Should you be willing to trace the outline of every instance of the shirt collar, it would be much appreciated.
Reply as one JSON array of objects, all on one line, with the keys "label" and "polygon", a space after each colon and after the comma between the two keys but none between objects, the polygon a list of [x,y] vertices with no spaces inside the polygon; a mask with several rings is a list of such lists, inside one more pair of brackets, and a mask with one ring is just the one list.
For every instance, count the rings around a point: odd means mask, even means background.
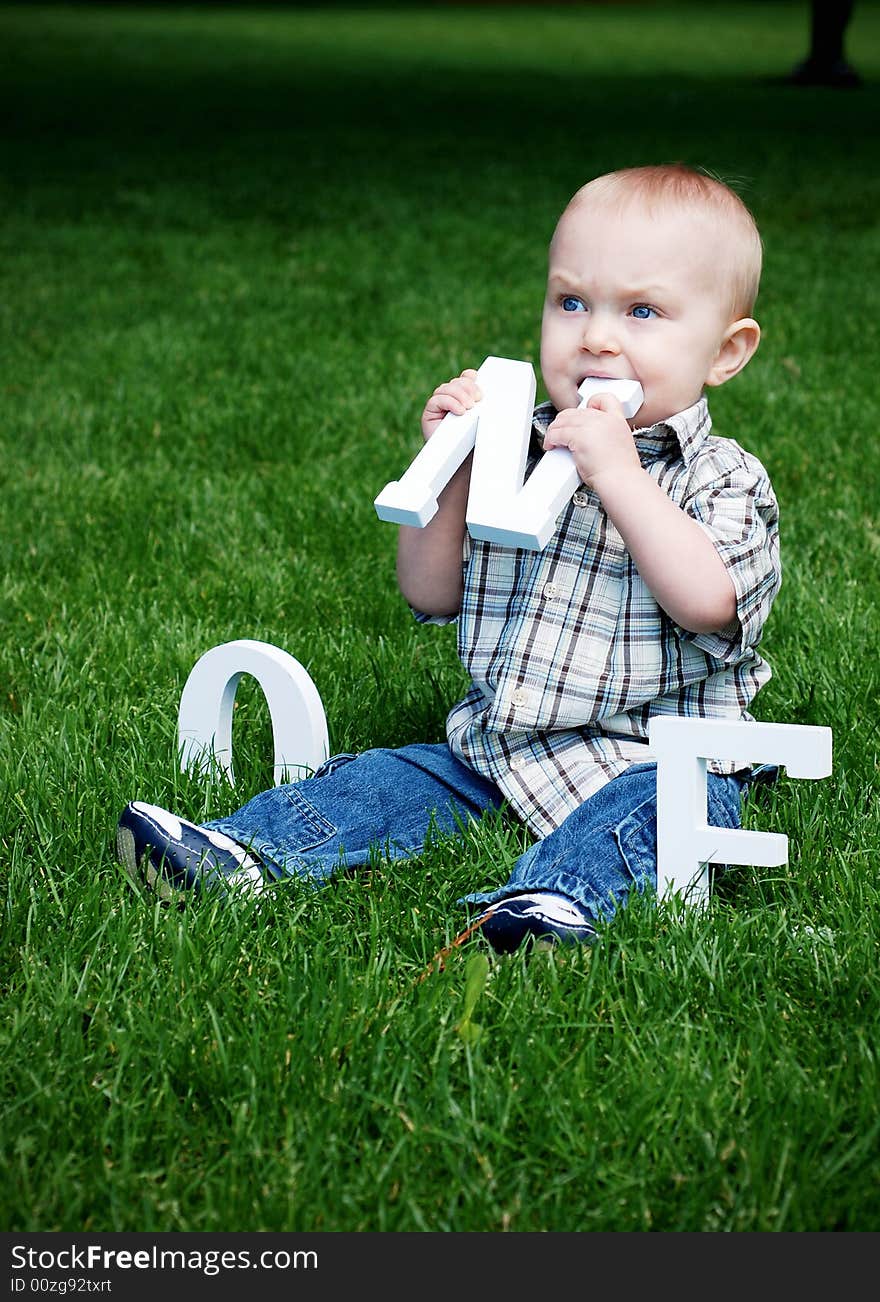
[{"label": "shirt collar", "polygon": [[[700,448],[711,429],[711,419],[706,398],[702,396],[695,404],[663,421],[647,428],[635,428],[634,439],[639,450],[647,459],[652,460],[668,452],[669,446],[673,441],[677,442],[683,459],[687,464]],[[533,439],[541,449],[545,433],[558,412],[552,404],[546,401],[537,406],[533,414]]]}]

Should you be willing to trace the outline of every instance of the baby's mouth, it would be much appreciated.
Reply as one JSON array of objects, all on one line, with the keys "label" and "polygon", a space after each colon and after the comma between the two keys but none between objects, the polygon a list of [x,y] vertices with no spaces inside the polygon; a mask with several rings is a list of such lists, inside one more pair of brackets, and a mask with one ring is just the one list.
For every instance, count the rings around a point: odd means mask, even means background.
[{"label": "baby's mouth", "polygon": [[626,377],[618,377],[606,372],[592,371],[581,376],[577,383],[579,384],[588,379],[595,380],[610,380],[624,378]]}]

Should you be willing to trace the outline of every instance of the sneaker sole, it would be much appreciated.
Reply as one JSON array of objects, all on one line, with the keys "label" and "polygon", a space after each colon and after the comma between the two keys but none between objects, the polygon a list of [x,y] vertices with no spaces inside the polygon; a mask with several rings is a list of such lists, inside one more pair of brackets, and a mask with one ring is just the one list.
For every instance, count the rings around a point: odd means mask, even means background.
[{"label": "sneaker sole", "polygon": [[178,895],[164,876],[157,871],[146,855],[144,865],[138,863],[133,833],[128,828],[120,827],[117,831],[117,852],[118,858],[126,873],[135,886],[140,888],[145,884],[156,892],[162,902],[169,902]]}]

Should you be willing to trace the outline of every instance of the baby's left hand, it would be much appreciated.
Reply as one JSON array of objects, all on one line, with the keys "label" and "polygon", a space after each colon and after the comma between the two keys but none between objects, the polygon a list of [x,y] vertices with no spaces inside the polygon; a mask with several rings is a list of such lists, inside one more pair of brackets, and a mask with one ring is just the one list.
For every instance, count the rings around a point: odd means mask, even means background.
[{"label": "baby's left hand", "polygon": [[601,481],[603,477],[630,474],[641,469],[640,461],[631,430],[618,400],[610,394],[596,394],[585,408],[572,408],[559,412],[546,431],[544,442],[545,451],[555,447],[564,447],[570,449],[582,481],[601,495]]}]

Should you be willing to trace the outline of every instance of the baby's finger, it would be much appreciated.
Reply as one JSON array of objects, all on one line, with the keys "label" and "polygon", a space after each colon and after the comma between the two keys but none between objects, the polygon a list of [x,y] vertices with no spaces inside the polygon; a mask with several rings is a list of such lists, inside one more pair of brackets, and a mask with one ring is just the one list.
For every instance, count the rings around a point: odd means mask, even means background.
[{"label": "baby's finger", "polygon": [[465,381],[459,378],[437,387],[432,397],[432,404],[441,409],[461,414],[471,408],[479,399],[479,390],[473,382]]},{"label": "baby's finger", "polygon": [[476,370],[472,369],[465,369],[459,378],[451,382],[454,385],[469,397],[474,402],[481,400],[482,394],[478,382],[478,374]]},{"label": "baby's finger", "polygon": [[565,424],[554,421],[547,429],[544,435],[543,444],[544,450],[550,450],[557,447],[568,447],[571,439],[571,430],[566,428]]},{"label": "baby's finger", "polygon": [[625,414],[622,406],[618,398],[608,392],[594,394],[588,401],[587,406],[589,408],[603,411],[610,414],[616,414],[625,418]]}]

